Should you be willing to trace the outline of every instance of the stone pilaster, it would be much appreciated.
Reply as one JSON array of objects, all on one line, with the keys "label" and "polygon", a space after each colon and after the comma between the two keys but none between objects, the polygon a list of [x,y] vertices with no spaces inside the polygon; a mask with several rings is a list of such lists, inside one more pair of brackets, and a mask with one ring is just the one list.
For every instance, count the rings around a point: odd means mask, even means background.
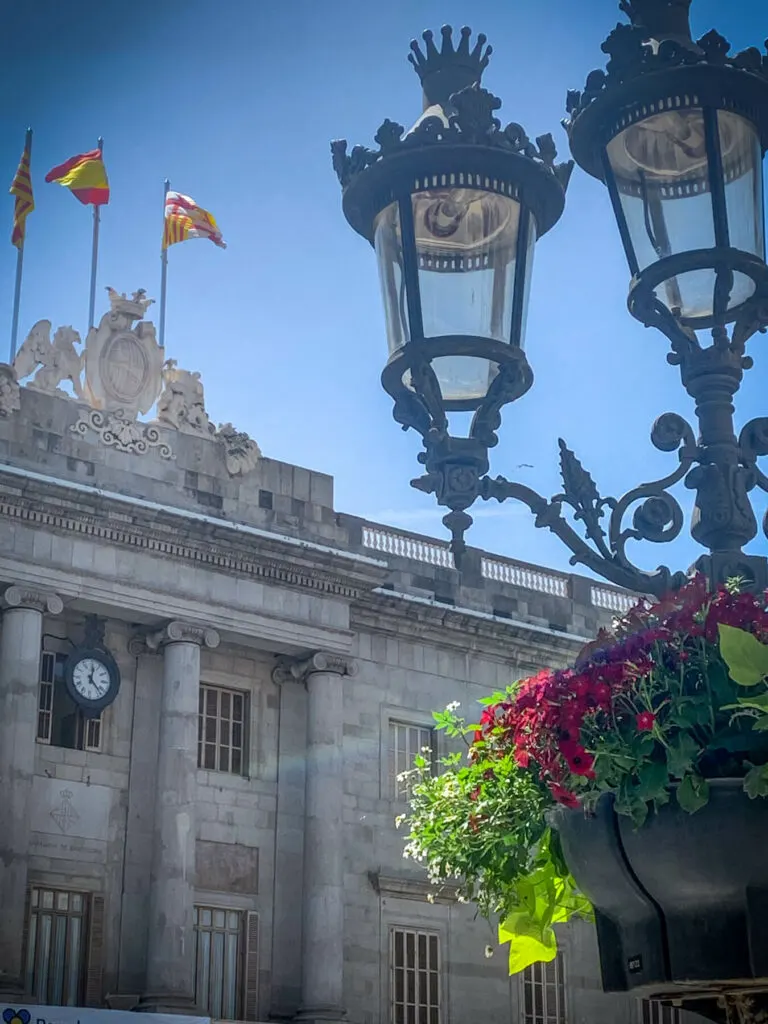
[{"label": "stone pilaster", "polygon": [[163,678],[156,788],[156,798],[150,896],[146,986],[142,1007],[160,1012],[189,1011],[195,1003],[195,954],[193,920],[196,826],[195,820],[200,659],[201,646],[216,648],[220,638],[214,630],[172,621],[161,631],[146,637],[147,648],[163,652]]},{"label": "stone pilaster", "polygon": [[0,798],[0,964],[0,998],[21,995],[23,990],[21,951],[29,848],[29,811],[34,773],[41,651],[44,614],[58,615],[63,609],[62,599],[55,595],[16,585],[7,588],[3,596],[2,633],[0,637]]},{"label": "stone pilaster", "polygon": [[275,670],[274,679],[279,683],[304,680],[307,690],[307,733],[304,840],[302,959],[302,1000],[297,1019],[303,1022],[342,1022],[346,1016],[343,1003],[344,925],[343,872],[343,677],[356,674],[357,664],[341,656],[319,653],[304,661],[282,661]]}]

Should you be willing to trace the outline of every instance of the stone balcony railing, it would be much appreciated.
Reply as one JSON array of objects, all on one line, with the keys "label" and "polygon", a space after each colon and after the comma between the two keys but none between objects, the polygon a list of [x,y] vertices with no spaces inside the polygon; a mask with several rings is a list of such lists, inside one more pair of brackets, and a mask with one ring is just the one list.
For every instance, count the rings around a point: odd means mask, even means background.
[{"label": "stone balcony railing", "polygon": [[[479,557],[480,574],[483,580],[556,598],[574,600],[611,614],[624,614],[638,601],[637,596],[619,588],[597,583],[584,576],[554,571],[513,559],[470,550],[470,558],[473,553]],[[453,570],[453,561],[448,545],[437,540],[370,523],[362,523],[362,547],[379,554],[445,570]]]}]

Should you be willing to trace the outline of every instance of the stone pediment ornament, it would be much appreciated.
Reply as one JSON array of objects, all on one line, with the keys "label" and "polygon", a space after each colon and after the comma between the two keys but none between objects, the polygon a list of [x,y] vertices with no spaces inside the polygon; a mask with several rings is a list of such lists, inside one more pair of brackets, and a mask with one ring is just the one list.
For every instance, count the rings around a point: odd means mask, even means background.
[{"label": "stone pediment ornament", "polygon": [[223,444],[227,471],[230,476],[245,475],[254,469],[262,457],[261,451],[257,443],[246,433],[237,431],[231,423],[220,424],[215,436]]},{"label": "stone pediment ornament", "polygon": [[13,368],[17,381],[21,382],[34,373],[34,377],[27,386],[33,390],[62,397],[71,397],[58,386],[63,381],[70,380],[76,397],[82,399],[83,393],[81,382],[83,355],[74,347],[81,344],[80,335],[70,326],[58,327],[51,341],[51,320],[40,320],[34,324],[14,359]]},{"label": "stone pediment ornament", "polygon": [[147,299],[145,291],[141,288],[129,298],[108,287],[111,309],[102,318],[98,327],[90,330],[85,343],[85,398],[91,408],[113,413],[120,410],[128,420],[148,412],[161,393],[164,351],[157,342],[154,325],[142,319],[153,300]]},{"label": "stone pediment ornament", "polygon": [[163,390],[157,405],[157,418],[159,422],[183,432],[206,437],[213,435],[215,429],[209,418],[205,408],[204,391],[199,372],[193,372],[178,368],[176,360],[170,359],[163,364],[162,371]]},{"label": "stone pediment ornament", "polygon": [[5,418],[20,409],[20,390],[18,381],[13,367],[7,364],[0,364],[0,417]]}]

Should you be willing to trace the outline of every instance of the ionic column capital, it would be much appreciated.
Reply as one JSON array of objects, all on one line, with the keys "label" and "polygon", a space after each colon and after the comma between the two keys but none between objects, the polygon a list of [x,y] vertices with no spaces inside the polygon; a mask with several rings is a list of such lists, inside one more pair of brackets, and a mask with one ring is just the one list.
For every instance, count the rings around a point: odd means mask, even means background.
[{"label": "ionic column capital", "polygon": [[63,609],[63,601],[57,594],[22,585],[11,585],[4,592],[2,598],[2,604],[4,608],[9,609],[24,608],[38,611],[43,614],[59,615]]},{"label": "ionic column capital", "polygon": [[294,658],[289,656],[281,657],[272,672],[272,680],[278,685],[291,682],[304,683],[308,676],[319,673],[329,673],[344,676],[355,676],[358,672],[358,665],[356,661],[341,655],[323,652],[318,652],[307,658]]},{"label": "ionic column capital", "polygon": [[220,636],[218,632],[211,628],[177,620],[173,620],[160,629],[140,634],[131,639],[128,650],[134,655],[142,653],[157,653],[163,648],[173,644],[182,643],[189,643],[215,650],[220,645]]}]

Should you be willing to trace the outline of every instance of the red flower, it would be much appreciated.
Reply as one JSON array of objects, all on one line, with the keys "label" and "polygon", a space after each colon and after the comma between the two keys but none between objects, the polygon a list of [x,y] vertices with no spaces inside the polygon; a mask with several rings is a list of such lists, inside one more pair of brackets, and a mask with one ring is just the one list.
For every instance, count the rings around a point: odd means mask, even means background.
[{"label": "red flower", "polygon": [[579,803],[576,795],[559,784],[555,784],[550,787],[552,795],[556,802],[573,809],[579,808]]},{"label": "red flower", "polygon": [[648,711],[637,714],[636,724],[639,731],[652,731],[656,721],[656,716],[652,712]]},{"label": "red flower", "polygon": [[571,772],[576,775],[589,776],[593,774],[594,757],[586,751],[584,747],[577,743],[569,742],[560,743],[560,748]]},{"label": "red flower", "polygon": [[515,760],[519,767],[526,768],[530,765],[530,756],[527,751],[519,749],[514,753]]}]

